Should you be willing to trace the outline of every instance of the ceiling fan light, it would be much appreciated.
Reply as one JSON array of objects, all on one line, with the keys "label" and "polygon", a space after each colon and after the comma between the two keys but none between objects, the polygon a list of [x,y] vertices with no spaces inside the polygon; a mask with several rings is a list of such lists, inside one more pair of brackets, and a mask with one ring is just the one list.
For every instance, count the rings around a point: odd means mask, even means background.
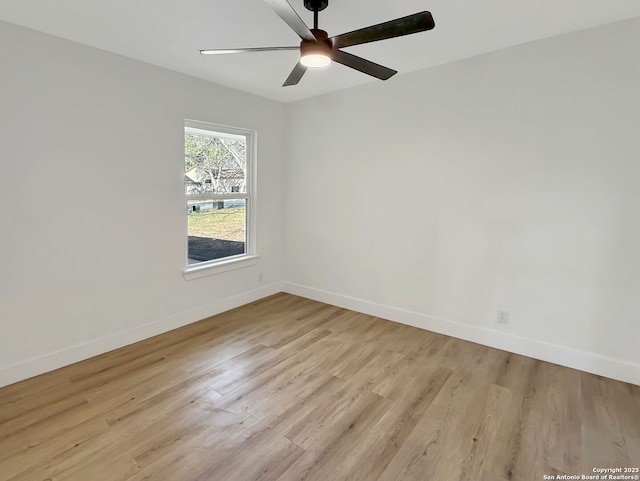
[{"label": "ceiling fan light", "polygon": [[322,68],[328,66],[331,62],[331,58],[325,54],[319,53],[310,53],[301,57],[300,62],[303,65],[310,68]]}]

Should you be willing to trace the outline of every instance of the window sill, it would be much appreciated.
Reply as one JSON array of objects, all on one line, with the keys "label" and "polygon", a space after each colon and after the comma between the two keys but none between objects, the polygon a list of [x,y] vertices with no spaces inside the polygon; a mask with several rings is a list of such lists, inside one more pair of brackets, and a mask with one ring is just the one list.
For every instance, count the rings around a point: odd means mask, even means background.
[{"label": "window sill", "polygon": [[254,265],[259,261],[259,255],[242,255],[231,258],[192,265],[183,270],[183,276],[187,281],[217,274],[229,271]]}]

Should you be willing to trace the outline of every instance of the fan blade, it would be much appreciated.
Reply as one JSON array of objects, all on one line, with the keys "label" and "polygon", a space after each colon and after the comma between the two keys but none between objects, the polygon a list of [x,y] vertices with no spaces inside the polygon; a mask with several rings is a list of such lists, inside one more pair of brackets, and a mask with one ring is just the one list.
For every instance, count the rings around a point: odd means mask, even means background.
[{"label": "fan blade", "polygon": [[298,63],[294,68],[284,83],[282,87],[297,85],[302,77],[305,73],[308,68],[300,63]]},{"label": "fan blade", "polygon": [[433,29],[435,25],[431,12],[425,11],[358,30],[331,37],[335,49],[377,41],[398,37]]},{"label": "fan blade", "polygon": [[307,26],[287,1],[288,0],[264,0],[286,24],[287,23],[303,40],[316,41],[315,37]]},{"label": "fan blade", "polygon": [[299,50],[300,48],[298,45],[293,47],[268,47],[250,48],[228,49],[214,49],[200,50],[199,52],[204,55],[234,54],[241,53],[261,52],[272,51]]},{"label": "fan blade", "polygon": [[346,52],[336,50],[332,52],[332,59],[337,62],[354,69],[382,80],[387,80],[398,72],[370,61]]}]

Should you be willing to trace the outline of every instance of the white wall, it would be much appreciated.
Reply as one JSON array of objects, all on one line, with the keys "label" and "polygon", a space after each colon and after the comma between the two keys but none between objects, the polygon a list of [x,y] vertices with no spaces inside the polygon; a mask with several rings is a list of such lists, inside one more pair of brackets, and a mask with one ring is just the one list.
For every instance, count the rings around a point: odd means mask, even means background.
[{"label": "white wall", "polygon": [[[0,386],[198,319],[278,290],[283,275],[284,105],[273,102],[128,59],[0,22]],[[183,191],[183,121],[188,118],[258,130],[258,252],[262,257],[256,266],[187,282],[182,278],[186,248],[186,221]],[[258,282],[258,273],[263,273],[263,283]]]},{"label": "white wall", "polygon": [[[288,291],[640,384],[640,327],[636,297],[640,291],[639,216],[640,95],[639,20],[633,20],[517,47],[465,61],[285,106],[155,67],[0,22],[0,386],[202,318],[278,290],[284,277]],[[259,142],[259,265],[187,282],[181,275],[186,245],[182,185],[183,121],[186,117],[258,130]],[[498,308],[510,311],[510,325],[500,326],[493,321]]]},{"label": "white wall", "polygon": [[[640,214],[640,54],[640,19],[636,19],[503,50],[495,53],[288,105],[287,112],[289,151],[287,214],[287,290],[330,302],[640,384]],[[504,327],[495,323],[497,309],[509,310],[510,323]]]}]

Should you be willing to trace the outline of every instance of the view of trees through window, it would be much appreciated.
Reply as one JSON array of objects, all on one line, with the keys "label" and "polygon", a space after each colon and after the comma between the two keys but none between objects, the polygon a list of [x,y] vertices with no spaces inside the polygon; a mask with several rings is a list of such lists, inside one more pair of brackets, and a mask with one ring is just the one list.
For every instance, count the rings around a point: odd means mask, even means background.
[{"label": "view of trees through window", "polygon": [[185,181],[188,194],[246,192],[246,139],[238,140],[212,137],[185,133],[185,165],[186,175],[192,182]]},{"label": "view of trees through window", "polygon": [[246,239],[247,211],[249,195],[247,188],[247,140],[244,136],[206,130],[187,126],[185,130],[185,191],[187,198],[188,232],[188,263],[193,264],[239,255],[246,253]]}]

